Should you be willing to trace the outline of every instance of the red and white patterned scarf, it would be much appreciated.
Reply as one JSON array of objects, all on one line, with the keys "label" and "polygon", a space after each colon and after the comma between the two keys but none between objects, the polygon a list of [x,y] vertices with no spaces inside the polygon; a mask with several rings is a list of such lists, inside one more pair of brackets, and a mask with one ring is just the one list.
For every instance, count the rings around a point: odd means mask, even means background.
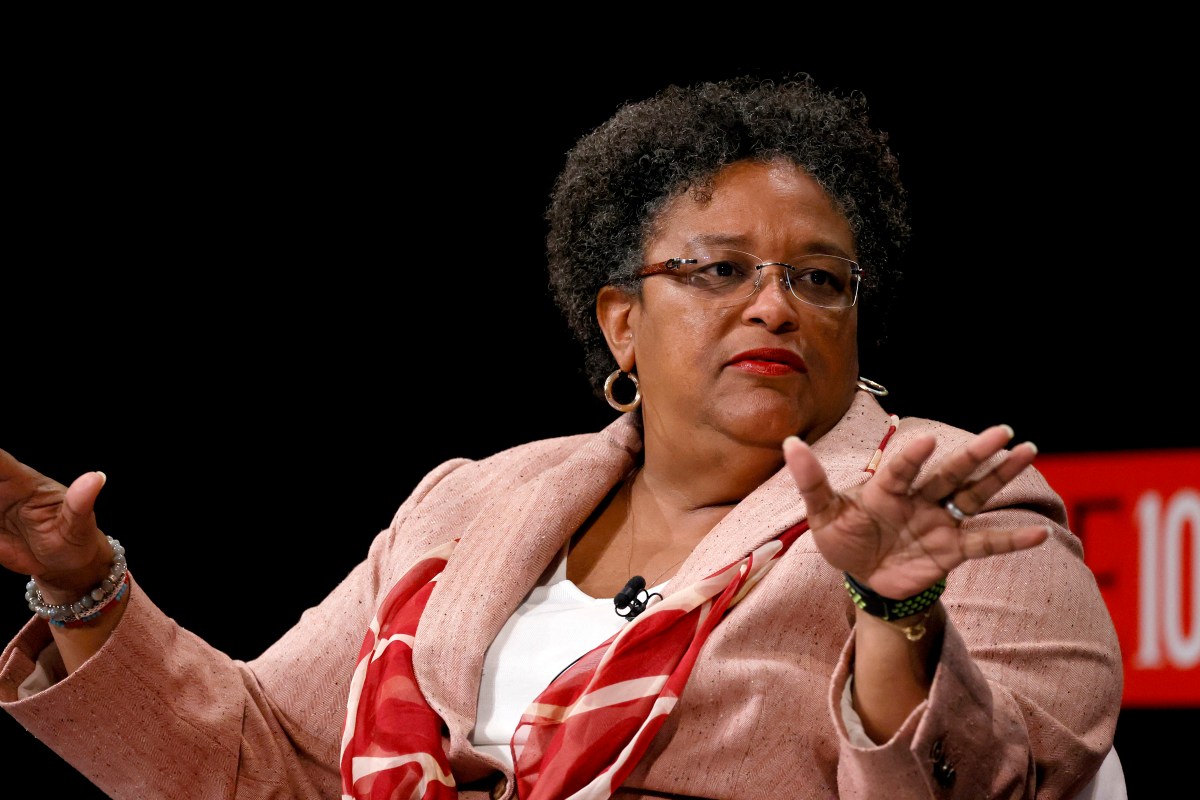
[{"label": "red and white patterned scarf", "polygon": [[[676,704],[706,638],[730,608],[743,599],[808,527],[804,520],[741,559],[650,606],[615,634],[560,673],[525,710],[511,741],[519,797],[523,800],[602,800],[610,797],[629,775]],[[423,697],[413,669],[412,647],[422,612],[437,579],[458,543],[456,539],[427,552],[394,586],[378,610],[363,643],[352,682],[341,746],[342,793],[347,800],[453,800],[459,796],[442,743],[442,720]],[[866,471],[873,473],[882,450],[899,422],[893,415],[889,430]]]},{"label": "red and white patterned scarf", "polygon": [[[604,643],[590,651],[557,676],[525,711],[511,742],[520,797],[530,800],[609,798],[636,764],[676,703],[705,639],[729,608],[742,599],[808,526],[802,522],[733,564],[653,604]],[[457,543],[453,540],[427,553],[391,590],[372,621],[353,677],[341,748],[342,796],[357,799],[410,798],[451,800],[459,795],[442,744],[442,721],[421,695],[412,666],[412,646],[421,614],[436,581]]]}]

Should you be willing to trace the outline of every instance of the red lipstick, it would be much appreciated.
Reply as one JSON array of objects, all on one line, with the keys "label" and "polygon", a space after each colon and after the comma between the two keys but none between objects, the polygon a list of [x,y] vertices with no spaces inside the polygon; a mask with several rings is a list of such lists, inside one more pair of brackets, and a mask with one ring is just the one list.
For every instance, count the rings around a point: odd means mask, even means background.
[{"label": "red lipstick", "polygon": [[807,368],[802,358],[792,351],[780,348],[759,348],[738,353],[726,365],[751,373],[768,376],[782,376],[798,372],[806,372]]}]

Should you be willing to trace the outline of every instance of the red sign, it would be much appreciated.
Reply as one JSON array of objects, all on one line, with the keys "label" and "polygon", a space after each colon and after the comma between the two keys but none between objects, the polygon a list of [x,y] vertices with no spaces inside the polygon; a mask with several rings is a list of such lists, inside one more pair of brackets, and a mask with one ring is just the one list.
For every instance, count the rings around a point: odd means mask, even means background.
[{"label": "red sign", "polygon": [[1123,707],[1200,707],[1200,525],[1200,450],[1158,451],[1040,455],[1034,463],[1066,503],[1070,528],[1082,539],[1085,560],[1095,576],[1118,633],[1125,672]]}]

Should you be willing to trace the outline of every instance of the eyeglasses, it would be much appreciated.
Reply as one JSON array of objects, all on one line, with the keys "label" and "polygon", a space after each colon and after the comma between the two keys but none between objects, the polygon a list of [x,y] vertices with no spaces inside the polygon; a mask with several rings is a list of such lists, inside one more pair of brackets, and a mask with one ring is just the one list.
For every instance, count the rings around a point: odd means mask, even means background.
[{"label": "eyeglasses", "polygon": [[635,275],[639,279],[662,274],[679,279],[700,302],[711,307],[725,307],[739,304],[755,294],[760,287],[764,268],[775,266],[781,267],[780,280],[794,297],[808,304],[824,308],[847,309],[856,303],[863,270],[857,262],[837,256],[822,254],[801,255],[791,259],[791,263],[766,261],[746,252],[728,249],[704,249],[693,253],[688,257],[678,257],[645,266]]}]

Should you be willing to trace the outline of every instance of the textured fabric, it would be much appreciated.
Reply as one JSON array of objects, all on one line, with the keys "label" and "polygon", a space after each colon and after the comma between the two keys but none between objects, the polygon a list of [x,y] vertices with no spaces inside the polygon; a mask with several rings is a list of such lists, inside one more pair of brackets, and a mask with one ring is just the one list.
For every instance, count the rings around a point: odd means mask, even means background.
[{"label": "textured fabric", "polygon": [[341,751],[342,794],[359,798],[424,798],[428,800],[458,797],[450,766],[441,745],[441,721],[422,696],[412,667],[412,649],[421,616],[437,578],[457,544],[455,539],[423,556],[388,594],[371,624],[362,646],[351,685]]},{"label": "textured fabric", "polygon": [[[214,649],[164,613],[136,580],[122,621],[103,649],[66,679],[29,698],[15,696],[50,637],[47,624],[32,618],[0,653],[0,707],[113,798],[300,799],[341,797],[340,740],[354,668],[371,617],[401,576],[429,549],[458,537],[461,544],[429,596],[412,658],[422,694],[446,725],[441,739],[463,800],[514,797],[512,771],[470,744],[486,648],[571,536],[637,462],[643,444],[634,420],[622,416],[601,431],[523,444],[481,460],[453,459],[430,470],[371,544],[366,558],[319,604],[308,610],[265,652],[246,662]],[[1004,487],[966,527],[1048,524],[1051,538],[1031,551],[963,564],[952,573],[942,600],[949,617],[930,695],[890,740],[870,748],[851,743],[838,709],[853,663],[853,610],[838,572],[830,567],[804,535],[707,637],[677,704],[616,797],[778,798],[782,780],[790,797],[893,800],[897,798],[1068,797],[1089,781],[1110,749],[1120,706],[1122,661],[1114,627],[1058,496],[1034,468]],[[807,516],[789,473],[782,469],[737,505],[701,541],[662,594],[666,596],[743,557]],[[835,490],[845,491],[870,477],[864,470],[890,421],[878,401],[860,391],[842,421],[812,446]],[[883,463],[917,436],[933,434],[938,446],[925,471],[970,440],[972,433],[937,422],[907,416],[892,436]],[[957,771],[952,788],[941,787],[932,771],[936,751]],[[262,624],[262,615],[228,624]],[[104,730],[104,737],[80,736],[86,730]],[[38,776],[50,792],[54,775]],[[401,441],[396,458],[409,457]]]}]

